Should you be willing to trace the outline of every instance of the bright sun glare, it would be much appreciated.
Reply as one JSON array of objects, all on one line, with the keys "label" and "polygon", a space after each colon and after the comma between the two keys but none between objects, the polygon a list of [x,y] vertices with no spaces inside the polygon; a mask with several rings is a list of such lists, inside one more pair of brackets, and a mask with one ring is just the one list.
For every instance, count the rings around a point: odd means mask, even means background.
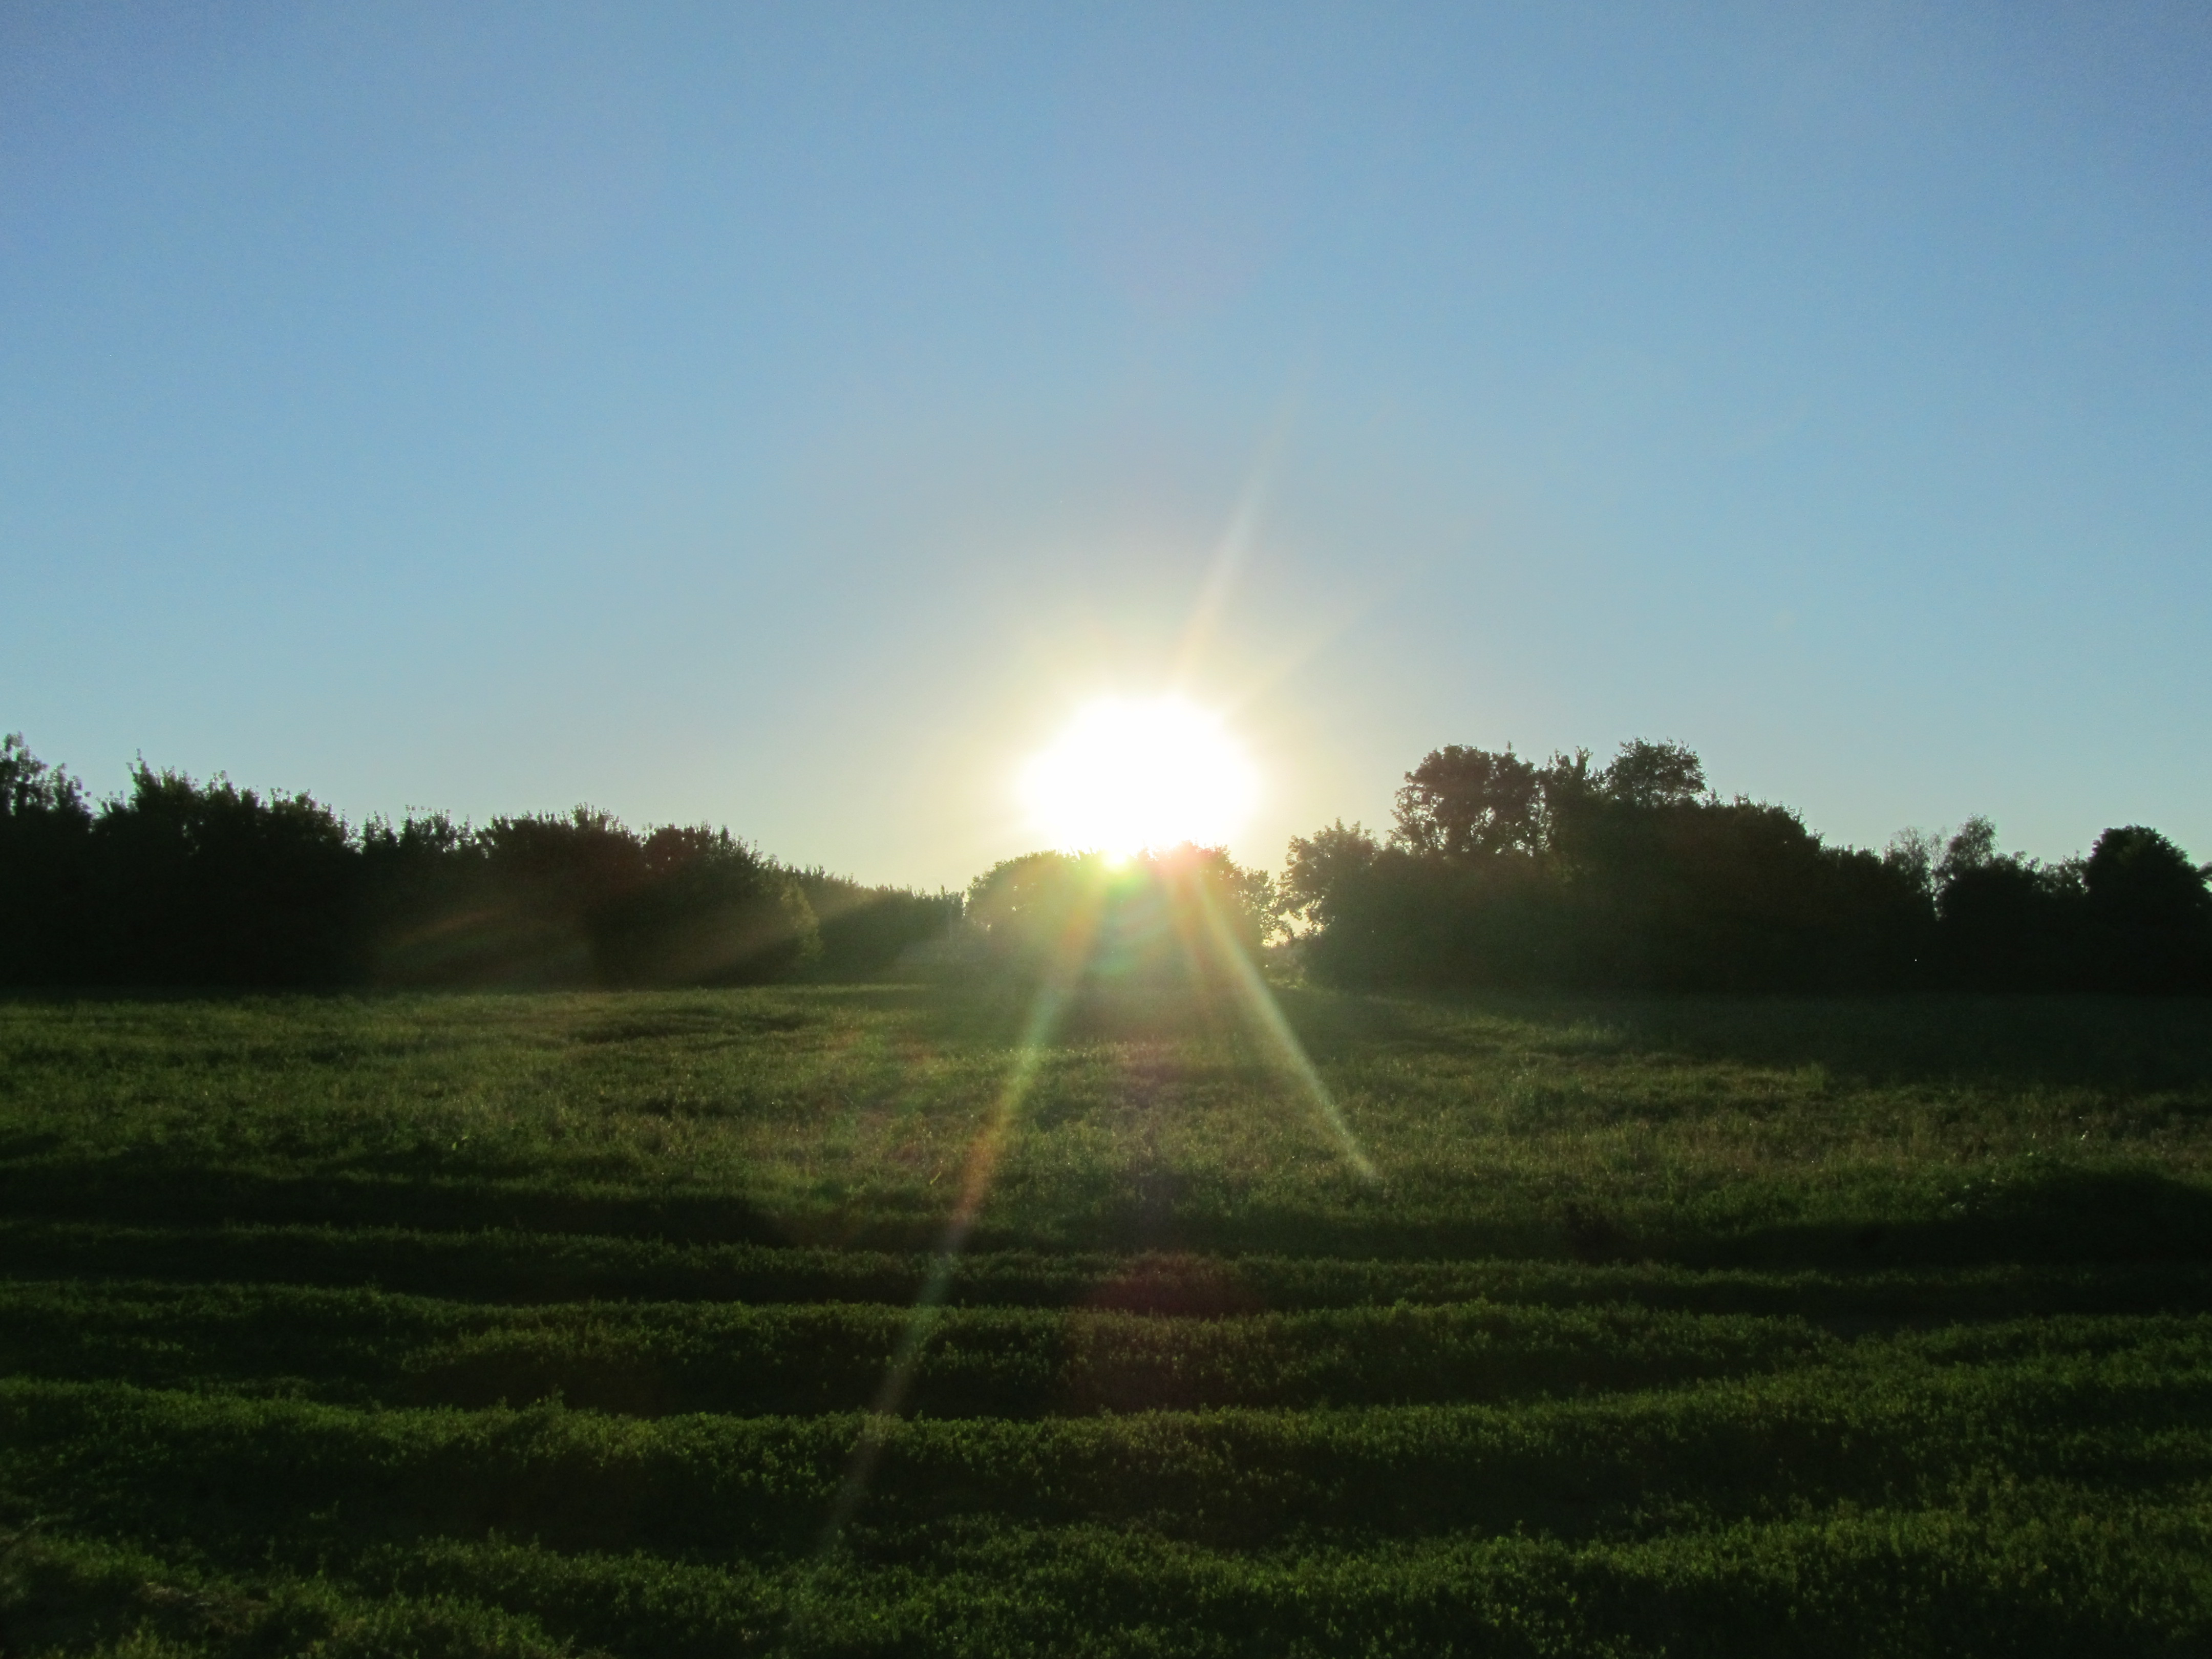
[{"label": "bright sun glare", "polygon": [[1187,842],[1221,845],[1241,830],[1256,797],[1257,778],[1250,762],[1216,717],[1175,696],[1154,699],[1102,701],[1085,707],[1054,742],[1031,761],[1024,776],[1024,793],[1034,825],[1059,849],[1101,850],[1118,857]]}]

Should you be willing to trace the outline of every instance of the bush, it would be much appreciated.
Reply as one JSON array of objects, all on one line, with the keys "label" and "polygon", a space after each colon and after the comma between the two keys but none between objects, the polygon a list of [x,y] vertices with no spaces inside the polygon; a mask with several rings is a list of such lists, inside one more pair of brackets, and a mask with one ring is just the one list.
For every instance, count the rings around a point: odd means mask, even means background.
[{"label": "bush", "polygon": [[1691,991],[1853,991],[1948,986],[1968,989],[2172,991],[2212,988],[2212,903],[2203,872],[2163,836],[2140,826],[2107,831],[2089,859],[2049,866],[1997,853],[1994,826],[1975,818],[1943,844],[1909,831],[1885,855],[1826,845],[1786,807],[1711,793],[1698,757],[1678,743],[1635,742],[1601,769],[1583,751],[1537,766],[1515,755],[1455,746],[1433,752],[1407,775],[1388,838],[1340,823],[1291,842],[1283,886],[1285,908],[1306,924],[1297,947],[1309,972],[1334,983]]},{"label": "bush", "polygon": [[1265,874],[1240,868],[1222,849],[1185,845],[1117,861],[1099,854],[1038,853],[1002,862],[975,881],[965,910],[997,965],[1022,974],[1057,975],[1091,982],[1160,986],[1209,979],[1235,955],[1255,962],[1278,927],[1273,884]]},{"label": "bush", "polygon": [[137,764],[127,794],[92,806],[74,779],[34,757],[18,735],[0,741],[0,984],[287,987],[352,985],[647,986],[748,982],[808,971],[881,972],[909,945],[940,932],[960,913],[957,895],[924,896],[788,868],[720,829],[670,826],[641,833],[586,805],[563,815],[501,817],[479,830],[438,813],[369,823],[357,832],[307,794],[267,793]]}]

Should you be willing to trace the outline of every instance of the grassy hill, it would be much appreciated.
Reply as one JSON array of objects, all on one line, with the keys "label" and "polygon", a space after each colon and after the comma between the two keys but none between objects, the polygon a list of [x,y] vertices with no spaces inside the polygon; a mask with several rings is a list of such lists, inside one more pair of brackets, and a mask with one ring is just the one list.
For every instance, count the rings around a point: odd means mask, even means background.
[{"label": "grassy hill", "polygon": [[127,1654],[2202,1653],[2212,1644],[2212,1013],[2201,1000],[1413,1000],[1281,994],[1348,1143],[1279,1047],[1176,999],[1092,1001],[1032,1043],[1029,1002],[1010,991],[917,984],[673,994],[7,1002],[0,1024],[0,1652]]}]

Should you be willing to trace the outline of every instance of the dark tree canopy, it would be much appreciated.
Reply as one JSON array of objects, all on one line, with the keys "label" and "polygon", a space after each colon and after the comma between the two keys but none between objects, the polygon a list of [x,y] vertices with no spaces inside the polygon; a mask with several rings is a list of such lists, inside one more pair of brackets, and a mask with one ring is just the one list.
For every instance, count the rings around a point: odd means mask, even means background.
[{"label": "dark tree canopy", "polygon": [[75,781],[9,737],[0,746],[0,976],[8,983],[213,986],[708,984],[779,977],[799,972],[878,972],[909,945],[940,933],[959,914],[958,896],[867,888],[820,870],[791,870],[718,828],[669,825],[641,834],[588,805],[562,814],[497,817],[478,829],[434,813],[354,829],[307,794],[265,793],[137,764],[127,793],[93,807]]},{"label": "dark tree canopy", "polygon": [[1396,798],[1396,839],[1415,854],[1454,860],[1506,853],[1532,853],[1539,850],[1542,836],[1542,781],[1536,767],[1508,750],[1498,753],[1453,745],[1430,753],[1407,776]]},{"label": "dark tree canopy", "polygon": [[2182,850],[2158,831],[2138,824],[2105,830],[2080,868],[2091,971],[2100,981],[2118,988],[2154,989],[2181,983],[2212,984],[2212,890],[2208,890],[2208,869],[2194,866]]},{"label": "dark tree canopy", "polygon": [[1407,775],[1387,841],[1340,823],[1291,843],[1282,886],[1284,908],[1306,925],[1298,946],[1310,971],[1343,982],[1747,990],[1887,989],[1946,986],[1998,989],[2212,989],[2212,912],[2203,874],[2166,838],[2140,826],[2107,831],[2088,859],[2050,866],[2000,853],[1994,824],[1975,817],[1946,840],[1907,831],[1882,854],[1828,846],[1786,807],[1712,793],[1699,757],[1680,743],[1638,740],[1596,768],[1585,750],[1536,764],[1512,752],[1453,745],[1431,752]]},{"label": "dark tree canopy", "polygon": [[723,829],[675,824],[638,832],[592,806],[470,824],[433,812],[352,827],[314,798],[134,765],[125,793],[100,801],[12,735],[0,740],[0,984],[56,986],[680,985],[879,973],[967,914],[987,962],[1035,974],[1077,939],[1085,983],[1193,984],[1196,969],[1254,963],[1288,917],[1305,970],[1337,983],[1804,992],[1951,988],[1992,991],[2212,992],[2212,872],[2148,826],[2107,829],[2086,856],[2049,864],[2002,851],[1994,823],[1973,817],[1947,836],[1902,831],[1881,854],[1827,844],[1786,806],[1714,793],[1698,755],[1675,741],[1632,741],[1601,766],[1583,750],[1544,760],[1460,744],[1432,750],[1406,775],[1387,836],[1340,821],[1291,842],[1279,884],[1214,848],[1182,847],[1124,862],[1046,852],[1001,863],[961,896],[870,886],[772,860]]},{"label": "dark tree canopy", "polygon": [[1626,744],[1600,776],[1601,788],[1611,799],[1626,805],[1646,808],[1689,805],[1705,793],[1706,787],[1701,759],[1686,746],[1672,740],[1656,741],[1632,740]]},{"label": "dark tree canopy", "polygon": [[1091,981],[1180,982],[1203,976],[1231,951],[1255,959],[1277,927],[1274,884],[1265,874],[1238,866],[1223,849],[1186,844],[1115,862],[1097,854],[1037,853],[1002,862],[975,880],[968,895],[966,914],[998,962],[1027,971]]}]

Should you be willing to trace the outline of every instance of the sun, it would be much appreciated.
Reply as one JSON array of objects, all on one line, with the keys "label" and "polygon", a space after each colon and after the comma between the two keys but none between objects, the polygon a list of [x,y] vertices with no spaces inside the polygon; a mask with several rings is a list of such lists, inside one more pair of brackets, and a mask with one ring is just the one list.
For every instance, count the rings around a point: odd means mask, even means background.
[{"label": "sun", "polygon": [[1028,763],[1022,787],[1033,826],[1060,849],[1103,852],[1119,857],[1188,842],[1220,846],[1242,830],[1257,796],[1257,775],[1249,758],[1217,716],[1172,696],[1146,700],[1104,700],[1085,706],[1055,740]]}]

